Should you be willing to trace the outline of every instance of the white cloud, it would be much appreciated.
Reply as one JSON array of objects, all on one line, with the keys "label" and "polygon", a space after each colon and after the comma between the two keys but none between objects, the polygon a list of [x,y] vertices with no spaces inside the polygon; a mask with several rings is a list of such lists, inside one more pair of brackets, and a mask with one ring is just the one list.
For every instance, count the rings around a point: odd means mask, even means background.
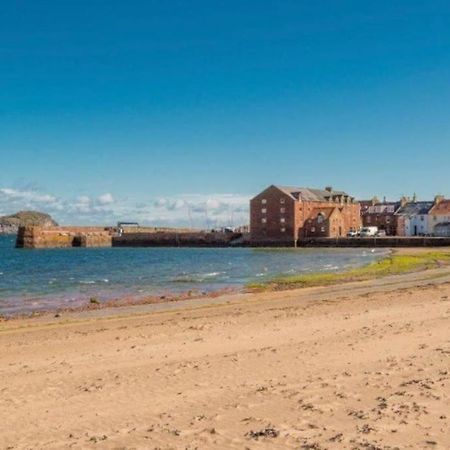
[{"label": "white cloud", "polygon": [[106,193],[104,194],[99,196],[98,199],[98,203],[101,205],[106,205],[114,203],[114,199],[111,193]]},{"label": "white cloud", "polygon": [[240,225],[248,223],[249,196],[230,194],[183,194],[176,196],[142,199],[138,202],[114,197],[112,193],[106,193],[96,196],[79,195],[73,198],[64,198],[28,189],[22,190],[5,187],[0,189],[0,213],[8,214],[25,209],[33,209],[49,213],[61,224],[91,224],[112,225],[119,221],[137,221],[143,225],[166,226],[187,226],[207,228],[229,225]]},{"label": "white cloud", "polygon": [[8,188],[0,188],[0,198],[8,199],[12,201],[27,201],[31,202],[47,204],[48,203],[52,204],[57,201],[56,197],[46,194],[41,194],[37,192],[31,191],[22,191],[14,189]]}]

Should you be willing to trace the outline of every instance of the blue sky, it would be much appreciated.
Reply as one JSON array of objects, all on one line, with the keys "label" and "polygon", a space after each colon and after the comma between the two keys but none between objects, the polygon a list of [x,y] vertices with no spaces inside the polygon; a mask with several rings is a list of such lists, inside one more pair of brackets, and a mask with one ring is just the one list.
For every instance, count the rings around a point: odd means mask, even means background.
[{"label": "blue sky", "polygon": [[47,210],[63,223],[102,223],[124,218],[159,224],[246,222],[247,199],[271,183],[319,187],[331,185],[360,197],[383,196],[394,198],[415,192],[423,199],[441,193],[450,196],[450,3],[446,1],[232,1],[20,1],[3,3],[0,15],[0,214],[24,208]]}]

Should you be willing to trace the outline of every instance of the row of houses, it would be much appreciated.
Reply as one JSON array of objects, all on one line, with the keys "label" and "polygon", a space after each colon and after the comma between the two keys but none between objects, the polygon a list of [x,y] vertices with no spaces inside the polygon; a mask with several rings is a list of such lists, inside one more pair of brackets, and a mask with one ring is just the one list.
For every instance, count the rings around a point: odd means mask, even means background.
[{"label": "row of houses", "polygon": [[399,202],[389,202],[385,200],[381,202],[377,199],[358,201],[352,196],[343,191],[337,191],[330,187],[323,189],[272,185],[250,200],[250,236],[253,244],[262,245],[296,245],[298,241],[310,238],[326,237],[333,238],[346,236],[350,231],[357,231],[363,226],[376,226],[390,236],[450,236],[450,201],[438,196],[432,201],[418,201],[415,197],[411,199],[404,197]]},{"label": "row of houses", "polygon": [[361,213],[363,226],[377,226],[379,230],[384,230],[388,236],[427,236],[450,237],[450,200],[438,194],[433,201],[418,201],[415,195],[412,199],[405,197],[401,198],[398,202],[389,202],[385,200],[381,202],[375,198],[369,201],[361,201]]}]

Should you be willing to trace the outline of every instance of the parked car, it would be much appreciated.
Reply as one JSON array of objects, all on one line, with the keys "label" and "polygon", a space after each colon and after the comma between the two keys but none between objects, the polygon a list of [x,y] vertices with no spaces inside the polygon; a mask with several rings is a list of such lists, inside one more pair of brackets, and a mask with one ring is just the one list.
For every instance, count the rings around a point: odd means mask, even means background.
[{"label": "parked car", "polygon": [[360,236],[363,237],[374,237],[377,235],[378,231],[378,227],[374,226],[370,226],[368,227],[364,227],[361,229]]},{"label": "parked car", "polygon": [[359,233],[356,231],[351,230],[351,232],[350,230],[347,234],[347,237],[355,237],[359,236]]},{"label": "parked car", "polygon": [[377,237],[386,237],[386,231],[384,230],[378,230],[378,232],[376,234]]}]

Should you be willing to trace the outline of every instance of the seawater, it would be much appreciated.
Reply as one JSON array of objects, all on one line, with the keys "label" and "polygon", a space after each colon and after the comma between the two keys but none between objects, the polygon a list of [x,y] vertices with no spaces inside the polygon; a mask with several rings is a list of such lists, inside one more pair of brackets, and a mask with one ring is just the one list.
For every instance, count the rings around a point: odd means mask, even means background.
[{"label": "seawater", "polygon": [[262,249],[240,248],[167,248],[45,249],[31,250],[14,248],[15,238],[10,236],[0,236],[0,314],[24,313],[42,310],[83,306],[92,296],[104,301],[127,296],[136,297],[159,295],[174,295],[189,291],[208,292],[229,288],[240,289],[249,282],[267,280],[276,275],[315,272],[332,272],[364,265],[386,254],[386,250],[354,249]]}]

